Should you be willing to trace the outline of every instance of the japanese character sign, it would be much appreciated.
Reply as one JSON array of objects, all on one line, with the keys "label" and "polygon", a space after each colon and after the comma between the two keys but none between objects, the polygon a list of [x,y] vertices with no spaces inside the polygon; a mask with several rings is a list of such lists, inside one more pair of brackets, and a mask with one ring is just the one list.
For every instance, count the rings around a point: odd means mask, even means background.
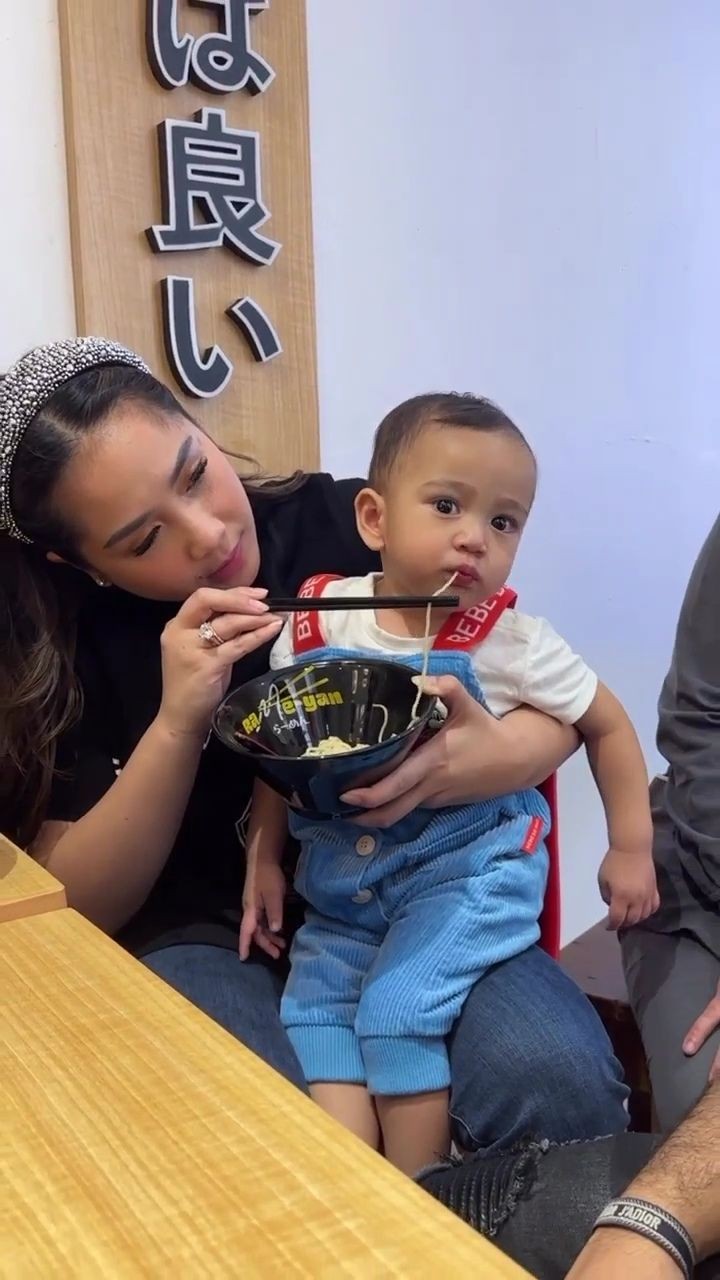
[{"label": "japanese character sign", "polygon": [[[270,267],[282,246],[260,230],[271,216],[263,201],[261,178],[261,141],[258,133],[230,126],[223,109],[203,107],[189,120],[169,118],[158,125],[162,220],[146,230],[151,247],[158,253],[227,249],[259,267]],[[229,94],[244,89],[252,93],[264,92],[274,79],[274,69],[251,48],[250,17],[268,8],[270,0],[186,0],[217,11],[219,30],[200,36],[179,33],[178,0],[147,0],[147,49],[152,72],[163,87],[170,90],[192,83],[215,94]],[[199,397],[219,396],[233,374],[233,363],[217,344],[201,352],[196,330],[193,278],[173,275],[161,281],[166,355],[178,382],[188,394]],[[252,298],[244,297],[229,302],[226,311],[258,362],[267,362],[282,353],[281,342],[270,319]]]},{"label": "japanese character sign", "polygon": [[148,0],[146,37],[149,60],[155,77],[164,88],[171,89],[185,86],[190,78],[200,88],[224,95],[246,88],[251,93],[261,93],[271,84],[275,73],[265,60],[252,49],[250,37],[250,16],[268,8],[269,0],[190,0],[195,4],[219,10],[219,32],[198,37],[178,34],[177,0]]},{"label": "japanese character sign", "polygon": [[[219,247],[225,243],[248,260],[265,266],[272,262],[280,248],[279,244],[257,233],[257,227],[265,222],[269,215],[262,202],[260,186],[260,142],[258,134],[230,128],[226,124],[224,111],[205,109],[198,112],[193,121],[167,120],[160,127],[160,143],[164,225],[151,227],[150,236],[154,248],[159,251]],[[198,222],[194,212],[196,207],[202,209],[206,220]]]}]

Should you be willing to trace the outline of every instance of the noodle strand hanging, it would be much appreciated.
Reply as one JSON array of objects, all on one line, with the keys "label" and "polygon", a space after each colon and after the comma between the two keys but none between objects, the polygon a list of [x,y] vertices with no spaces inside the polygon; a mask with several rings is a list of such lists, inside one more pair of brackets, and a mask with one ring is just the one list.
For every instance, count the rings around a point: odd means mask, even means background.
[{"label": "noodle strand hanging", "polygon": [[[430,633],[431,623],[432,606],[428,603],[426,610],[425,629],[423,639],[423,662],[420,676],[417,682],[417,693],[411,713],[411,724],[417,717],[417,712],[424,690],[424,685],[427,678],[430,654],[432,646],[430,642],[431,637]],[[437,596],[444,594],[453,584],[458,575],[456,571],[433,595]]]}]

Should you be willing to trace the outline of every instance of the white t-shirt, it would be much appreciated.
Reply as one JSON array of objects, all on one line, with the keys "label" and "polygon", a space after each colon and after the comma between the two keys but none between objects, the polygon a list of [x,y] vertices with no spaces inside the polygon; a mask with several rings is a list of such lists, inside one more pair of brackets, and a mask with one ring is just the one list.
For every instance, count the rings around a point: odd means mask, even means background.
[{"label": "white t-shirt", "polygon": [[[530,705],[563,723],[576,724],[589,709],[597,690],[598,677],[544,619],[532,617],[511,609],[505,609],[489,634],[469,655],[491,712],[499,718],[521,705]],[[400,658],[423,651],[423,637],[400,637],[387,632],[379,626],[372,610],[322,611],[320,617],[325,643],[335,648],[391,654]],[[376,574],[328,582],[323,596],[374,596]],[[297,660],[293,647],[293,632],[291,619],[274,645],[271,656],[271,668],[276,669],[291,665]]]}]

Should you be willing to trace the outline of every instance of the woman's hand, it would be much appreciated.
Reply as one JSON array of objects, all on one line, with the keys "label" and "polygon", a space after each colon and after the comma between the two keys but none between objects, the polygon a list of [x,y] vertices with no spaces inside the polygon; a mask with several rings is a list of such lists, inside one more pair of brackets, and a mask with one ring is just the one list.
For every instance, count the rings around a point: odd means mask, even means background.
[{"label": "woman's hand", "polygon": [[[161,639],[163,691],[158,719],[173,732],[201,736],[207,733],[213,713],[227,690],[233,664],[257,648],[275,639],[283,623],[282,619],[270,614],[264,599],[266,589],[242,587],[228,590],[199,589],[183,604],[178,613],[166,626]],[[210,620],[222,644],[214,646],[202,640],[199,634],[200,624]]]},{"label": "woman's hand", "polygon": [[449,710],[444,726],[386,778],[371,787],[348,792],[343,799],[368,811],[354,820],[360,824],[386,828],[420,806],[435,808],[470,803],[539,784],[575,751],[580,741],[576,731],[530,708],[521,708],[500,720],[491,715],[451,676],[425,681],[424,688],[438,696]]}]

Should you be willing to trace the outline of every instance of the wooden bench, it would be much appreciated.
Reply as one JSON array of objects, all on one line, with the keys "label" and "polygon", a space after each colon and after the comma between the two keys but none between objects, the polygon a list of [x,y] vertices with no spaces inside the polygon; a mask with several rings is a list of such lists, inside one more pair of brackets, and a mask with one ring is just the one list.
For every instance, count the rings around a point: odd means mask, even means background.
[{"label": "wooden bench", "polygon": [[616,1055],[622,1066],[631,1092],[629,1107],[632,1130],[649,1133],[652,1128],[652,1099],[646,1060],[638,1028],[631,1010],[622,966],[620,948],[616,934],[607,930],[604,919],[561,950],[559,964],[588,997],[598,1013],[608,1033]]}]

